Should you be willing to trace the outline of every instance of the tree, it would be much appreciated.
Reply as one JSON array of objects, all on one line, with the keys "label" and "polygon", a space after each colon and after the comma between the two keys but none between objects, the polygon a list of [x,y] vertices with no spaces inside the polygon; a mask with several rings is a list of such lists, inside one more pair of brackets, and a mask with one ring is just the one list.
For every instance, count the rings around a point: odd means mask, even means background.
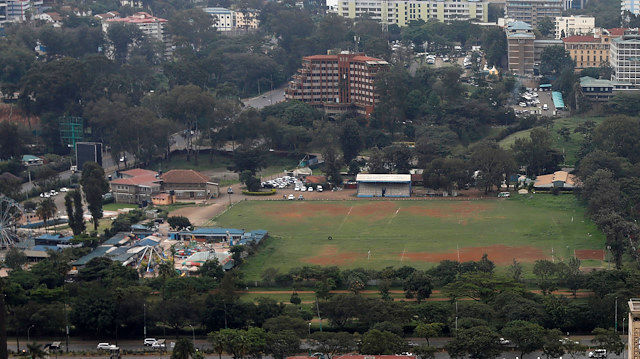
[{"label": "tree", "polygon": [[544,18],[538,20],[538,23],[537,28],[540,32],[543,37],[546,37],[554,33],[555,28],[555,24],[553,20],[552,19],[548,17],[544,17]]},{"label": "tree", "polygon": [[453,193],[453,190],[463,188],[470,180],[467,164],[462,159],[448,158],[437,158],[429,163],[423,173],[424,186],[432,188],[441,188],[445,190],[449,193]]},{"label": "tree", "polygon": [[71,228],[74,235],[78,235],[82,233],[86,228],[83,215],[84,215],[82,201],[82,196],[80,190],[74,190],[67,193],[64,198],[65,202],[65,207],[68,218],[68,223]]},{"label": "tree", "polygon": [[438,352],[438,348],[428,345],[422,345],[412,348],[412,351],[421,359],[434,359],[435,357],[436,352]]},{"label": "tree", "polygon": [[479,171],[476,177],[476,187],[483,189],[487,193],[495,187],[499,190],[504,178],[508,179],[510,174],[514,172],[516,165],[514,160],[510,153],[500,147],[494,142],[482,142],[472,147],[471,152],[471,157],[470,162],[476,167],[469,169]]},{"label": "tree", "polygon": [[261,186],[260,180],[254,175],[256,174],[249,170],[245,170],[240,173],[239,178],[240,181],[245,184],[247,191],[252,192],[256,192],[260,190],[260,184]]},{"label": "tree", "polygon": [[593,336],[592,342],[596,344],[600,348],[607,349],[607,354],[612,353],[619,355],[624,351],[625,345],[621,339],[618,333],[611,329],[595,328],[592,332]]},{"label": "tree", "polygon": [[367,355],[382,355],[384,354],[389,355],[404,352],[407,345],[405,341],[399,336],[390,332],[373,329],[365,333],[362,337],[360,347],[360,353]]},{"label": "tree", "polygon": [[584,276],[581,270],[580,271],[581,262],[578,258],[574,257],[570,257],[568,262],[565,268],[565,272],[563,276],[567,287],[572,291],[574,298],[576,298],[578,288],[581,288],[584,283]]},{"label": "tree", "polygon": [[300,305],[301,303],[301,299],[297,293],[298,292],[293,292],[290,298],[290,303],[294,304],[295,305]]},{"label": "tree", "polygon": [[224,276],[224,271],[222,267],[219,263],[217,258],[205,261],[202,265],[198,270],[198,274],[201,276],[215,279],[220,282]]},{"label": "tree", "polygon": [[290,330],[285,330],[283,331],[267,333],[266,344],[267,352],[271,354],[276,359],[283,359],[298,352],[300,349],[300,339],[294,331]]},{"label": "tree", "polygon": [[452,358],[460,358],[467,355],[474,359],[492,359],[499,355],[503,349],[499,342],[499,335],[493,330],[486,326],[477,326],[467,329],[460,329],[454,339],[448,343],[445,347],[447,351]]},{"label": "tree", "polygon": [[408,173],[411,166],[411,161],[413,157],[413,152],[408,146],[402,145],[393,145],[386,147],[383,149],[385,161],[388,167],[392,172],[401,173]]},{"label": "tree", "polygon": [[336,186],[342,186],[342,177],[340,173],[342,162],[338,156],[337,152],[333,146],[327,146],[323,152],[324,167],[324,171],[327,176],[327,180],[332,184]]},{"label": "tree", "polygon": [[564,48],[563,46],[557,45],[544,48],[541,54],[540,67],[540,72],[542,75],[553,76],[558,76],[566,69],[570,69],[572,72],[575,65],[568,52]]},{"label": "tree", "polygon": [[536,260],[533,270],[534,275],[536,275],[537,279],[537,283],[541,290],[543,294],[547,295],[558,288],[558,281],[557,277],[558,273],[558,268],[556,264],[548,260]]},{"label": "tree", "polygon": [[430,346],[429,339],[430,338],[436,337],[442,334],[442,331],[445,325],[441,323],[419,323],[414,330],[415,335],[425,338],[428,346]]},{"label": "tree", "polygon": [[95,230],[97,231],[99,219],[103,217],[102,206],[102,196],[109,190],[109,184],[106,179],[103,168],[95,162],[88,162],[83,165],[82,175],[80,181],[84,194],[84,196],[88,204],[88,208],[91,215]]},{"label": "tree", "polygon": [[187,359],[192,358],[195,353],[194,343],[189,340],[185,338],[179,338],[176,342],[171,355],[171,359]]},{"label": "tree", "polygon": [[29,343],[27,344],[28,356],[30,359],[34,359],[45,358],[47,353],[43,350],[41,345],[35,343],[35,342],[33,343]]},{"label": "tree", "polygon": [[113,45],[114,49],[115,57],[119,62],[124,63],[126,60],[129,53],[129,49],[130,45],[135,45],[144,39],[145,35],[136,25],[122,22],[117,22],[111,24],[108,28],[107,33],[107,37]]},{"label": "tree", "polygon": [[543,347],[545,336],[545,329],[537,324],[521,320],[510,321],[502,330],[502,333],[504,337],[512,342],[520,353],[521,359],[526,354],[542,349]]},{"label": "tree", "polygon": [[16,270],[20,269],[23,265],[27,263],[28,259],[24,252],[16,247],[11,247],[5,255],[4,264],[7,267],[13,269],[11,270]]},{"label": "tree", "polygon": [[523,269],[522,265],[514,258],[512,263],[507,269],[512,279],[516,282],[520,282],[521,278],[522,280]]},{"label": "tree", "polygon": [[57,207],[55,203],[52,198],[46,198],[39,203],[36,212],[37,216],[43,219],[44,225],[47,228],[47,220],[53,217],[56,213]]},{"label": "tree", "polygon": [[[548,329],[545,334],[542,349],[543,354],[549,359],[558,358],[562,357],[565,353],[565,348],[563,344],[562,333],[559,329]],[[569,342],[573,342],[570,339]]]},{"label": "tree", "polygon": [[311,339],[315,346],[315,349],[319,351],[328,354],[330,358],[337,354],[348,353],[355,349],[355,342],[352,334],[345,332],[315,332],[311,334]]},{"label": "tree", "polygon": [[362,148],[363,144],[360,132],[360,128],[358,124],[353,120],[347,120],[342,126],[339,138],[343,154],[343,159],[344,163],[349,163],[356,158]]},{"label": "tree", "polygon": [[414,296],[419,303],[424,299],[428,299],[431,294],[432,289],[431,278],[422,272],[416,271],[411,274],[404,282],[403,287],[407,298],[414,298]]},{"label": "tree", "polygon": [[308,323],[304,320],[300,318],[296,318],[284,315],[276,317],[270,318],[265,321],[262,328],[269,332],[278,332],[293,331],[297,337],[304,337],[308,330]]},{"label": "tree", "polygon": [[25,143],[29,137],[29,133],[22,127],[15,123],[7,121],[0,122],[0,152],[2,155],[2,159],[20,158],[20,157],[26,150]]},{"label": "tree", "polygon": [[525,138],[518,138],[512,146],[512,150],[515,154],[515,158],[519,164],[526,167],[528,175],[533,176],[556,171],[560,162],[562,161],[563,157],[559,152],[551,148],[552,142],[552,137],[549,131],[540,127],[536,127],[530,132],[529,139]]},{"label": "tree", "polygon": [[179,231],[192,227],[192,225],[190,221],[187,217],[181,216],[171,216],[167,218],[167,221],[171,228],[176,230]]}]

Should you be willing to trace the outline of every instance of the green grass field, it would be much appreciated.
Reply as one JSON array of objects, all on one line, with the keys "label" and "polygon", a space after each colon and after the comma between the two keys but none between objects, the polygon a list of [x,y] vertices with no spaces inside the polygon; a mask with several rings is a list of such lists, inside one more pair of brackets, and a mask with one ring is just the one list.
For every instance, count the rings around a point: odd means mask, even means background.
[{"label": "green grass field", "polygon": [[[565,154],[565,161],[564,166],[575,166],[577,159],[576,155],[584,140],[584,136],[580,133],[575,133],[573,132],[576,127],[588,120],[594,121],[597,125],[605,119],[601,117],[589,117],[587,118],[571,117],[559,118],[555,120],[553,124],[549,129],[552,135],[552,139],[553,147]],[[510,135],[500,141],[500,145],[506,149],[510,149],[517,138],[529,137],[530,129],[517,132]],[[569,129],[571,133],[569,140],[567,141],[560,136],[558,132],[563,126]]]},{"label": "green grass field", "polygon": [[539,194],[532,196],[519,196],[506,200],[491,199],[464,201],[433,200],[399,201],[311,201],[307,202],[247,201],[238,204],[215,220],[216,225],[237,228],[269,230],[270,237],[242,267],[247,280],[257,280],[265,268],[274,267],[284,271],[303,265],[335,265],[351,268],[360,267],[378,269],[388,266],[410,265],[419,268],[429,268],[444,259],[477,260],[485,252],[498,266],[506,266],[514,257],[528,266],[537,259],[564,259],[573,255],[575,249],[604,249],[604,237],[585,215],[584,210],[572,195],[557,196]]}]

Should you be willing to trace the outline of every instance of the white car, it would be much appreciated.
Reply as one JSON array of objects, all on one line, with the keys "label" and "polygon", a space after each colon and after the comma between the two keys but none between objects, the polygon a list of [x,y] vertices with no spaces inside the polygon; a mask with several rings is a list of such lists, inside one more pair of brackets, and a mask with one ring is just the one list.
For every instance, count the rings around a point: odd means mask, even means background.
[{"label": "white car", "polygon": [[307,188],[307,191],[312,192],[313,190],[313,186],[312,188],[311,186]]},{"label": "white car", "polygon": [[154,349],[164,349],[166,348],[165,339],[159,339],[153,343],[151,347]]},{"label": "white car", "polygon": [[288,195],[287,199],[290,200],[294,200],[295,198],[296,197],[292,194]]},{"label": "white car", "polygon": [[301,192],[303,192],[307,190],[306,187],[302,186],[300,189]]},{"label": "white car", "polygon": [[143,344],[145,346],[151,346],[158,341],[154,338],[145,338]]},{"label": "white car", "polygon": [[510,343],[510,341],[504,338],[499,338],[499,343],[502,345],[509,345]]},{"label": "white car", "polygon": [[300,191],[300,187],[297,187],[297,185],[294,189],[294,191]]},{"label": "white car", "polygon": [[68,192],[69,190],[68,188],[64,187],[63,187],[58,190],[61,192]]},{"label": "white car", "polygon": [[588,355],[589,358],[606,358],[607,354],[607,353],[606,349],[596,349],[594,350],[589,352]]},{"label": "white car", "polygon": [[320,192],[324,191],[323,190],[323,187],[320,185],[317,186],[317,191]]},{"label": "white car", "polygon": [[548,105],[547,104],[543,104],[543,110],[548,110]]},{"label": "white car", "polygon": [[97,348],[99,350],[109,350],[116,346],[115,345],[111,345],[108,343],[98,343]]}]

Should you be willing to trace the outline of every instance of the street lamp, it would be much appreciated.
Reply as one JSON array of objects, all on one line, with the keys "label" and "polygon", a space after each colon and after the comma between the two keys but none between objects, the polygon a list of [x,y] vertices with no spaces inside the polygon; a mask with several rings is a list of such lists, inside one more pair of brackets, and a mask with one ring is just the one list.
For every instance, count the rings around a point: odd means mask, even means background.
[{"label": "street lamp", "polygon": [[27,343],[31,342],[30,341],[30,331],[33,327],[34,328],[35,325],[32,324],[28,329],[27,332]]},{"label": "street lamp", "polygon": [[195,331],[193,326],[191,325],[188,326],[191,327],[192,331],[192,337],[194,348],[195,346]]},{"label": "street lamp", "polygon": [[308,323],[309,335],[311,334],[311,322]]}]

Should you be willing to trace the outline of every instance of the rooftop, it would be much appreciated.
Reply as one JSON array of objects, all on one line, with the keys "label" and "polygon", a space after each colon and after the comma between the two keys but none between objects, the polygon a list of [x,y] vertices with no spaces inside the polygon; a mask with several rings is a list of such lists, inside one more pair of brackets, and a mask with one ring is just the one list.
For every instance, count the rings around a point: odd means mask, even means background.
[{"label": "rooftop", "polygon": [[532,26],[527,23],[523,21],[519,21],[510,22],[507,26],[508,30],[513,31],[533,31]]},{"label": "rooftop", "polygon": [[211,180],[206,176],[201,173],[194,170],[177,170],[171,170],[161,176],[161,179],[166,183],[178,183],[182,184],[189,183],[206,183]]},{"label": "rooftop", "polygon": [[640,298],[630,298],[629,303],[629,307],[631,312],[640,312]]},{"label": "rooftop", "polygon": [[158,173],[157,172],[150,170],[149,170],[138,168],[128,170],[120,172],[121,175],[127,177],[133,177],[145,175],[155,175]]},{"label": "rooftop", "polygon": [[126,178],[120,178],[110,181],[111,184],[129,185],[144,186],[152,186],[156,184],[161,181],[155,174],[151,175],[143,175],[134,177]]},{"label": "rooftop", "polygon": [[556,171],[555,173],[537,176],[535,180],[534,187],[552,187],[554,183],[559,181],[564,183],[564,187],[571,188],[577,186],[578,182],[578,178],[574,175],[570,174],[565,171]]},{"label": "rooftop", "polygon": [[571,36],[563,38],[562,41],[565,43],[572,43],[589,42],[593,42],[598,43],[602,40],[599,38],[595,38],[594,36],[590,35],[573,35],[575,36]]},{"label": "rooftop", "polygon": [[411,174],[361,174],[356,175],[356,182],[386,182],[407,183],[411,182]]},{"label": "rooftop", "polygon": [[155,17],[145,12],[138,12],[130,16],[122,18],[113,18],[106,20],[109,22],[116,22],[137,23],[146,23],[167,22],[167,20],[165,19]]}]

